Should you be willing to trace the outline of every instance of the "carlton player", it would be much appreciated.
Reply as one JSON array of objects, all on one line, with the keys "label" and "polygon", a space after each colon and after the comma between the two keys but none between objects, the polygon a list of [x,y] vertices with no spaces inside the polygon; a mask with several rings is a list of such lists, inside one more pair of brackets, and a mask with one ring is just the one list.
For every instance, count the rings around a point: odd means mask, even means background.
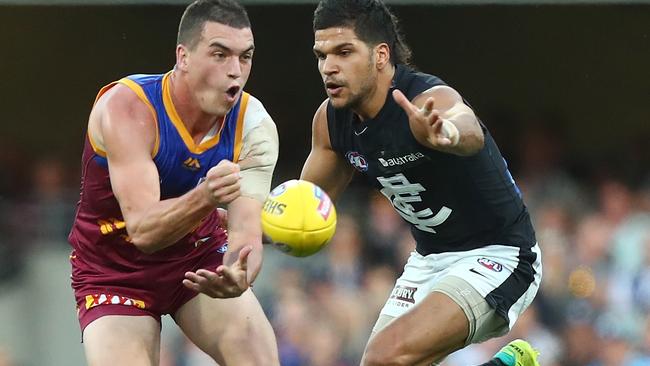
[{"label": "carlton player", "polygon": [[[316,111],[313,121],[312,148],[300,178],[319,184],[334,200],[345,189],[355,171],[361,173],[369,183],[389,199],[397,212],[410,226],[417,244],[381,313],[363,355],[362,365],[428,365],[439,362],[449,354],[467,345],[505,334],[533,300],[541,280],[541,257],[527,210],[492,137],[457,91],[436,77],[416,72],[407,66],[410,52],[399,33],[395,17],[380,0],[321,0],[314,14],[314,51],[328,97]],[[504,347],[486,366],[537,366],[537,354],[526,341],[517,340]],[[432,39],[433,52],[442,52]]]},{"label": "carlton player", "polygon": [[[199,0],[187,7],[180,22],[175,69],[165,74],[128,76],[101,89],[89,117],[88,132],[82,159],[83,171],[80,201],[69,240],[72,246],[72,280],[87,359],[90,365],[159,365],[161,315],[170,314],[189,339],[221,365],[279,365],[275,335],[256,298],[249,288],[260,270],[262,259],[260,216],[262,203],[269,190],[278,150],[278,140],[275,125],[260,101],[243,91],[251,69],[254,46],[253,36],[246,11],[232,0]],[[228,228],[224,227],[217,210],[219,205],[228,205]]]}]

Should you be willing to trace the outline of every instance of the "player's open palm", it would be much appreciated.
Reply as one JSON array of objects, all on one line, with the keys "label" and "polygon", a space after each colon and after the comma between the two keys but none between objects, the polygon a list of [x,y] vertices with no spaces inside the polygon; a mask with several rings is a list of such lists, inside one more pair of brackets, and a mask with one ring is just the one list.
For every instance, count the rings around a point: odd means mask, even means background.
[{"label": "player's open palm", "polygon": [[229,203],[240,196],[240,184],[239,165],[227,160],[222,160],[215,166],[208,170],[203,184],[203,188],[211,200],[216,205],[224,205]]},{"label": "player's open palm", "polygon": [[453,145],[449,133],[445,128],[443,118],[440,117],[440,111],[434,108],[435,100],[431,97],[427,98],[422,108],[420,108],[414,104],[399,90],[395,89],[393,92],[393,98],[402,108],[406,113],[411,124],[414,124],[425,131],[427,136],[427,141],[434,147],[439,146],[443,147]]},{"label": "player's open palm", "polygon": [[195,272],[186,272],[183,283],[186,287],[214,298],[229,298],[238,297],[250,287],[247,276],[247,263],[248,257],[252,250],[252,247],[246,246],[239,253],[238,260],[230,266],[226,265],[222,265],[216,268],[215,272],[204,269],[200,269]]}]

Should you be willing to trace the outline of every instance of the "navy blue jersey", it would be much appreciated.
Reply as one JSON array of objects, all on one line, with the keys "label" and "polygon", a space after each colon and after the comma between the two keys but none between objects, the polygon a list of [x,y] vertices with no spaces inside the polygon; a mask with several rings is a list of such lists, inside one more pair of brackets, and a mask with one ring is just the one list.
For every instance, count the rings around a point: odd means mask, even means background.
[{"label": "navy blue jersey", "polygon": [[446,84],[437,77],[417,72],[403,65],[397,65],[395,75],[384,105],[375,118],[362,121],[349,109],[334,109],[330,102],[327,107],[328,127],[332,148],[367,178],[368,182],[388,198],[401,217],[410,224],[412,233],[417,243],[417,251],[422,255],[452,251],[464,251],[492,244],[498,244],[529,248],[536,243],[534,231],[520,193],[495,142],[483,124],[481,124],[485,137],[483,149],[471,156],[461,156],[432,150],[420,144],[415,138],[410,128],[407,115],[392,97],[392,89],[400,89],[410,101],[430,87]]}]

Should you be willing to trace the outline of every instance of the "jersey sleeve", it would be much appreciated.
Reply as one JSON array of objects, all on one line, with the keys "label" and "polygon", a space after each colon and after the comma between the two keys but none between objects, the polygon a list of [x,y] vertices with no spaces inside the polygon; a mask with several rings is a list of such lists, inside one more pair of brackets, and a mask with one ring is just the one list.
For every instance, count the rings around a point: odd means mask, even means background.
[{"label": "jersey sleeve", "polygon": [[276,125],[260,101],[251,95],[245,115],[241,152],[237,163],[240,165],[241,189],[242,196],[253,198],[263,202],[271,188],[272,177],[278,156],[279,140]]}]

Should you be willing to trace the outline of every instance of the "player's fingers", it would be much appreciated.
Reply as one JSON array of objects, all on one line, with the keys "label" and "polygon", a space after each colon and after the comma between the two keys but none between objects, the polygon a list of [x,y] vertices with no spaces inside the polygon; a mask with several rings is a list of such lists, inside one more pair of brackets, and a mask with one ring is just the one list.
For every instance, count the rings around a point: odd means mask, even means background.
[{"label": "player's fingers", "polygon": [[394,99],[401,108],[406,112],[409,117],[416,113],[417,111],[417,107],[412,104],[408,99],[400,90],[396,89],[394,89],[392,94]]},{"label": "player's fingers", "polygon": [[220,185],[220,186],[215,188],[215,194],[221,195],[224,196],[240,190],[241,186],[241,185],[238,179],[229,183]]},{"label": "player's fingers", "polygon": [[215,166],[218,167],[224,168],[229,167],[233,167],[231,166],[237,165],[231,161],[227,159],[223,159]]},{"label": "player's fingers", "polygon": [[445,135],[444,128],[444,120],[439,118],[432,126],[433,130],[436,140],[436,145],[441,146],[447,146],[452,144],[452,142],[446,134]]},{"label": "player's fingers", "polygon": [[[432,127],[436,126],[436,124],[442,121],[442,120],[439,115],[440,112],[439,111],[434,109],[435,110],[430,111],[427,116],[429,125]],[[435,128],[439,128],[441,127],[437,127]]]},{"label": "player's fingers", "polygon": [[240,188],[240,184],[238,183],[232,186],[222,187],[211,193],[213,199],[222,204],[228,204],[241,195]]},{"label": "player's fingers", "polygon": [[189,272],[185,274],[185,279],[194,283],[198,286],[201,287],[209,286],[209,281],[208,279],[193,272]]},{"label": "player's fingers", "polygon": [[238,174],[240,170],[239,165],[225,159],[220,161],[217,165],[211,168],[206,175],[206,177],[221,177],[226,176],[232,174]]},{"label": "player's fingers", "polygon": [[215,269],[215,273],[219,276],[223,276],[224,269],[228,268],[228,266],[222,264]]},{"label": "player's fingers", "polygon": [[431,115],[429,120],[430,126],[430,127],[436,135],[441,134],[442,130],[442,119],[436,114]]},{"label": "player's fingers", "polygon": [[[228,284],[228,285],[237,287],[238,288],[243,287],[247,287],[245,280],[246,276],[245,272],[239,269],[231,268],[226,268],[223,272],[223,278],[224,285]],[[244,280],[244,283],[241,281]]]},{"label": "player's fingers", "polygon": [[434,105],[435,101],[433,97],[428,97],[421,109],[425,116],[429,116],[432,112],[434,109]]},{"label": "player's fingers", "polygon": [[246,246],[240,250],[239,255],[239,260],[238,258],[240,268],[244,271],[247,271],[247,265],[248,258],[250,254],[252,251],[252,247],[250,246]]},{"label": "player's fingers", "polygon": [[438,144],[438,145],[443,146],[448,146],[452,145],[452,141],[449,138],[445,137],[439,137]]},{"label": "player's fingers", "polygon": [[210,189],[215,190],[219,189],[223,187],[227,187],[239,184],[241,177],[237,174],[233,173],[228,175],[220,176],[212,176],[207,179],[208,185]]},{"label": "player's fingers", "polygon": [[211,282],[217,281],[219,279],[219,275],[217,273],[203,269],[199,269],[196,273],[197,275],[206,279]]},{"label": "player's fingers", "polygon": [[222,196],[217,200],[223,204],[227,204],[233,201],[241,195],[241,192],[238,190],[224,196]]},{"label": "player's fingers", "polygon": [[185,287],[195,291],[199,292],[201,291],[201,287],[197,284],[187,279],[184,279],[182,282]]}]

